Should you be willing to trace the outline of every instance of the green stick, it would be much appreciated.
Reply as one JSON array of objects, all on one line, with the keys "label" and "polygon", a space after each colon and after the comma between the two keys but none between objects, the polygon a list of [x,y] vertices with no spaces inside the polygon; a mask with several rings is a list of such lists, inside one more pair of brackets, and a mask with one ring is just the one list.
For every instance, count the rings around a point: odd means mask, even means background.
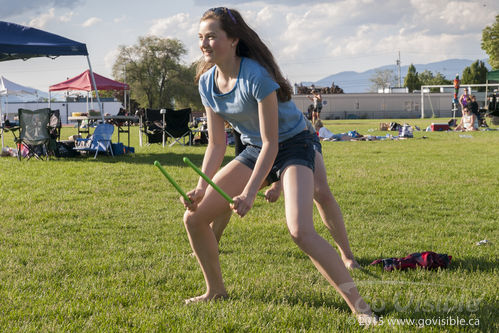
[{"label": "green stick", "polygon": [[207,176],[196,166],[186,157],[183,158],[184,163],[188,165],[196,172],[210,185],[231,204],[234,203],[233,199],[228,195],[219,187]]},{"label": "green stick", "polygon": [[186,201],[191,202],[191,201],[184,191],[182,189],[175,181],[167,172],[158,161],[155,161],[154,164],[155,166],[159,168],[159,169],[167,179],[175,188],[182,196]]}]

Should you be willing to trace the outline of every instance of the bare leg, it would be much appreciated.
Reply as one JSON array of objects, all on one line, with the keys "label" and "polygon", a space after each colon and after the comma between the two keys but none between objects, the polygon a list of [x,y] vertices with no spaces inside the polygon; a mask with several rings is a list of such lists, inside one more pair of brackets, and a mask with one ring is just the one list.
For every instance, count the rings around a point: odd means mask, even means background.
[{"label": "bare leg", "polygon": [[232,215],[232,211],[229,210],[227,213],[224,213],[215,218],[211,224],[210,225],[215,235],[218,244],[219,243],[222,236],[224,230],[228,224]]},{"label": "bare leg", "polygon": [[[356,261],[350,247],[341,210],[333,195],[330,190],[327,180],[327,175],[323,159],[321,154],[316,151],[315,160],[314,183],[314,200],[323,221],[336,243],[340,251],[342,260],[345,266],[349,269],[361,268]],[[276,201],[279,196],[282,189],[281,182],[275,182],[269,190],[267,190],[266,195],[271,202]]]},{"label": "bare leg", "polygon": [[345,266],[349,269],[359,268],[360,266],[356,261],[350,247],[341,210],[330,189],[328,183],[326,170],[322,156],[320,153],[316,152],[315,159],[314,184],[314,199],[318,210],[324,223],[335,241],[340,251],[342,260]]},{"label": "bare leg", "polygon": [[[219,259],[218,246],[217,241],[213,232],[209,225],[211,221],[222,214],[226,214],[230,209],[228,203],[215,191],[209,186],[205,195],[195,211],[191,211],[187,210],[184,215],[184,224],[186,228],[191,246],[197,258],[202,270],[206,284],[206,294],[186,300],[186,303],[205,301],[228,296],[223,282]],[[249,178],[251,174],[251,169],[237,161],[232,161],[215,175],[213,181],[231,196],[235,196],[241,192]]]},{"label": "bare leg", "polygon": [[[210,225],[214,233],[218,243],[219,243],[223,233],[229,222],[232,215],[232,211],[228,211],[227,213],[223,213],[215,218],[211,224]],[[262,188],[268,186],[267,180],[266,179],[262,185]]]},{"label": "bare leg", "polygon": [[[329,187],[325,165],[321,154],[316,152],[315,159],[314,184],[314,200],[323,221],[336,243],[340,251],[342,260],[345,266],[349,269],[359,268],[360,266],[355,259],[350,247],[341,210],[332,193]],[[231,212],[229,211],[215,218],[211,226],[218,243],[220,240],[223,232],[230,220]],[[283,186],[280,181],[272,184],[271,188],[267,190],[266,195],[270,202],[276,201],[280,195]]]},{"label": "bare leg", "polygon": [[353,313],[372,315],[370,307],[364,302],[347,270],[340,259],[337,253],[330,244],[317,234],[314,228],[312,216],[313,210],[313,203],[312,196],[314,191],[312,170],[304,166],[298,165],[292,165],[286,169],[282,177],[285,201],[287,226],[293,240],[310,258],[321,274],[332,284],[345,300]]}]

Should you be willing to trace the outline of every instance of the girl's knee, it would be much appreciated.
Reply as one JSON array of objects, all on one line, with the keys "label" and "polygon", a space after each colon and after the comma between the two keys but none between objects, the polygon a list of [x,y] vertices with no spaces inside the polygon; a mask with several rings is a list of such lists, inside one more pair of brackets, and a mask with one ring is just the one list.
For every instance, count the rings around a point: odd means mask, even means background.
[{"label": "girl's knee", "polygon": [[320,185],[316,185],[314,189],[314,200],[320,203],[321,204],[330,204],[334,199],[334,198],[329,188],[329,187],[324,186]]},{"label": "girl's knee", "polygon": [[202,219],[200,219],[196,213],[188,210],[186,210],[183,219],[184,225],[187,231],[192,231],[194,230],[201,225],[202,221]]},{"label": "girl's knee", "polygon": [[316,234],[315,230],[309,230],[297,228],[298,229],[289,230],[290,235],[292,239],[296,245],[303,249],[308,247],[313,241],[314,237]]}]

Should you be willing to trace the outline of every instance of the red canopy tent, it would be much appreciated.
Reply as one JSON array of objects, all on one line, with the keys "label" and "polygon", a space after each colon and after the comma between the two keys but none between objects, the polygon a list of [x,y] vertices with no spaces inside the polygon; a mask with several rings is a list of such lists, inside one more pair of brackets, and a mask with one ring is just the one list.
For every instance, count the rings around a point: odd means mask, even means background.
[{"label": "red canopy tent", "polygon": [[[93,73],[95,80],[95,84],[92,84],[92,79],[90,71],[86,69],[86,71],[72,78],[60,83],[49,86],[49,106],[50,104],[50,92],[54,91],[75,90],[80,90],[89,92],[93,90],[123,90],[124,91],[129,90],[129,86],[127,84],[116,81],[105,77],[94,72]],[[87,94],[87,111],[88,109],[88,92]],[[96,84],[97,89],[94,88]],[[99,104],[99,110],[101,107]]]},{"label": "red canopy tent", "polygon": [[[86,71],[77,76],[60,83],[49,86],[49,91],[76,90],[91,91],[95,89],[91,79],[90,72],[91,71],[87,70]],[[116,81],[105,77],[98,74],[94,72],[95,82],[98,90],[129,90],[129,86],[127,84]]]}]

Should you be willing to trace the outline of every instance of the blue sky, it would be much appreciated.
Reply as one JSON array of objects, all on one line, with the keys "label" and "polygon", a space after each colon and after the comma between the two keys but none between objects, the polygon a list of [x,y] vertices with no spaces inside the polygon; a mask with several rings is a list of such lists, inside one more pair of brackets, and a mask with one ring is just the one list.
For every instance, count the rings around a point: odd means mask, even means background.
[{"label": "blue sky", "polygon": [[[198,0],[164,1],[136,0],[0,0],[0,20],[37,27],[87,44],[94,72],[110,77],[112,66],[119,45],[131,45],[137,42],[138,37],[153,34],[161,37],[176,38],[182,41],[189,52],[183,60],[188,64],[201,55],[197,45],[197,29],[200,16],[208,7],[225,6],[238,9],[269,46],[278,60],[282,70],[291,82],[315,81],[332,74],[344,71],[363,71],[376,67],[395,63],[400,50],[402,65],[433,62],[451,58],[482,59],[488,57],[480,48],[481,32],[484,27],[493,23],[499,11],[499,1],[397,0],[348,0],[342,1],[292,0],[280,1],[276,0],[258,1],[231,0],[223,2]],[[85,57],[61,57],[55,60],[42,58],[19,61],[0,62],[0,74],[15,82],[42,90],[47,91],[49,86],[76,75],[88,68]]]}]

